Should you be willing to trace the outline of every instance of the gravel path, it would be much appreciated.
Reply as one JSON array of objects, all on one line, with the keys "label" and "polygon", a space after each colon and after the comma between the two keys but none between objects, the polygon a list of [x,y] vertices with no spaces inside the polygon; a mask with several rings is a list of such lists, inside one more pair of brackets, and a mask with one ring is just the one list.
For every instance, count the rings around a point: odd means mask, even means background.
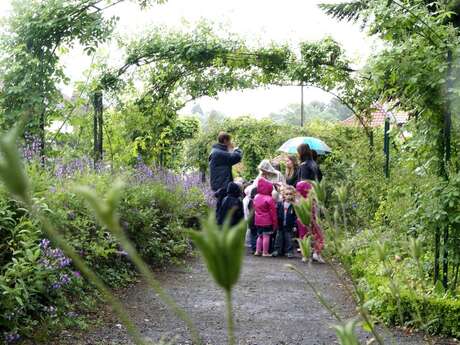
[{"label": "gravel path", "polygon": [[[291,263],[302,269],[305,273],[344,318],[351,317],[355,308],[340,281],[328,265],[306,265],[295,259],[253,257],[248,255],[245,260],[242,276],[234,295],[237,343],[243,345],[326,345],[337,344],[335,333],[330,327],[335,321],[294,273],[285,269],[285,264]],[[187,311],[192,317],[207,344],[220,345],[226,344],[226,328],[223,295],[208,275],[206,269],[199,258],[191,261],[189,267],[169,270],[158,275],[162,284]],[[161,303],[156,296],[143,282],[126,291],[123,299],[130,314],[147,339],[156,341],[162,338],[173,340],[172,344],[191,344],[182,322],[178,321]],[[131,344],[123,329],[112,316],[103,325],[83,334],[70,334],[61,336],[59,343],[81,345]],[[451,344],[447,342],[423,339],[420,335],[405,335],[394,329],[388,343],[413,345],[434,344]],[[368,340],[367,334],[360,334],[363,344]]]}]

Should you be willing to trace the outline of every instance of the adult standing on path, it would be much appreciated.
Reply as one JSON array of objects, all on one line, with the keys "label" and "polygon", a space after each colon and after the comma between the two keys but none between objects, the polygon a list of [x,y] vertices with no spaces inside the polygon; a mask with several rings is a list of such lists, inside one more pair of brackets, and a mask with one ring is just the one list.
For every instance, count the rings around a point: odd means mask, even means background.
[{"label": "adult standing on path", "polygon": [[322,175],[316,162],[314,161],[312,152],[310,148],[307,144],[300,144],[297,149],[298,153],[301,163],[299,167],[299,175],[298,182],[307,180],[314,181],[321,181]]},{"label": "adult standing on path", "polygon": [[226,196],[228,184],[233,181],[232,167],[241,161],[243,153],[239,148],[234,148],[230,134],[224,132],[220,132],[217,138],[218,143],[213,145],[209,158],[210,178],[211,188],[217,200],[216,211],[218,215],[223,200]]},{"label": "adult standing on path", "polygon": [[299,177],[299,167],[297,158],[295,155],[291,155],[287,157],[286,162],[286,174],[285,172],[286,183],[291,186],[295,187],[298,181]]}]

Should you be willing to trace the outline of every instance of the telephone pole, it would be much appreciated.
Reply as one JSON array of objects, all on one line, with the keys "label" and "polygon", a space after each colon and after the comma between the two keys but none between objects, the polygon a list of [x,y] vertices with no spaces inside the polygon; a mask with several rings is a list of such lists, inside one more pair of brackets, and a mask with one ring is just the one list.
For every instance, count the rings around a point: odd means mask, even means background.
[{"label": "telephone pole", "polygon": [[302,81],[301,86],[301,116],[300,123],[302,128],[304,125],[304,95],[303,97],[304,91],[304,85]]}]

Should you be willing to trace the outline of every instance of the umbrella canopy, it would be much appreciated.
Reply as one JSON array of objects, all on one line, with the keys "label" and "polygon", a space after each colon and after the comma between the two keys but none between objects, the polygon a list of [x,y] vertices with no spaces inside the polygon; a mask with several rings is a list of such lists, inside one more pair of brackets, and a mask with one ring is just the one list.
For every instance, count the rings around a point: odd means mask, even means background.
[{"label": "umbrella canopy", "polygon": [[297,137],[288,140],[277,150],[289,154],[293,154],[297,153],[297,147],[302,144],[307,144],[311,149],[316,151],[319,155],[323,155],[331,152],[331,148],[327,144],[321,140],[317,138],[311,137]]}]

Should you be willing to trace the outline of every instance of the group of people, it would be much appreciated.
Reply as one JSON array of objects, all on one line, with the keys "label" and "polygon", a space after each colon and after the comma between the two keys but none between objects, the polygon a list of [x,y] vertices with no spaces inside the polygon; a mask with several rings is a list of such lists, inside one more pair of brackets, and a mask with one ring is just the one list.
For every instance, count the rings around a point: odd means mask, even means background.
[{"label": "group of people", "polygon": [[312,224],[304,225],[296,215],[294,207],[301,197],[306,198],[312,189],[311,181],[321,181],[322,173],[317,162],[318,156],[307,144],[301,144],[297,149],[299,155],[291,155],[283,159],[285,164],[285,175],[280,170],[280,161],[274,162],[265,159],[258,166],[259,174],[254,181],[246,182],[242,179],[233,179],[232,167],[242,161],[243,153],[239,148],[234,147],[231,137],[228,133],[222,132],[218,135],[217,142],[212,148],[209,159],[211,186],[216,198],[216,218],[220,226],[229,218],[230,225],[237,225],[242,219],[246,219],[248,224],[247,243],[254,255],[266,257],[286,256],[292,258],[295,252],[293,239],[312,236],[313,250],[312,260],[318,262],[324,262],[321,256],[321,252],[324,246],[324,238],[322,230],[316,220],[316,207],[312,211]]}]

